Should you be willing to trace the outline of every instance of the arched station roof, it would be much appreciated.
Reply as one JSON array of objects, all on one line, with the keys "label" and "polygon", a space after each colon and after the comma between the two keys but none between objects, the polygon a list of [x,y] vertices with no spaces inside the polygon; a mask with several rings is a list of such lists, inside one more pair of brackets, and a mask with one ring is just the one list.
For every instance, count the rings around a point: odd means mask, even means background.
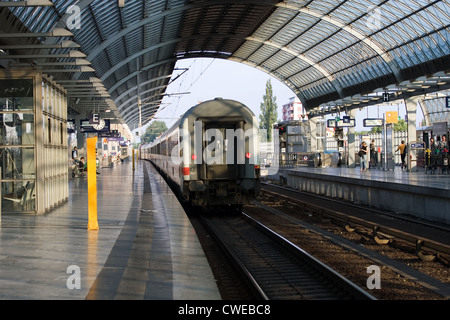
[{"label": "arched station roof", "polygon": [[[0,33],[33,33],[38,35],[32,38],[0,38],[0,47],[13,64],[20,65],[24,63],[44,70],[68,90],[71,108],[78,111],[85,106],[91,106],[95,96],[103,109],[110,108],[119,119],[133,129],[139,122],[138,95],[141,99],[143,125],[155,115],[164,96],[177,60],[195,57],[211,57],[233,60],[258,68],[277,78],[291,88],[312,116],[334,112],[338,108],[353,108],[379,103],[379,92],[387,92],[395,98],[405,95],[413,95],[450,88],[449,60],[450,54],[450,8],[448,0],[288,0],[284,1],[264,0],[107,0],[30,0],[26,1],[0,1],[0,16],[8,23],[1,27]],[[69,35],[59,35],[62,29],[70,31]],[[17,43],[31,45],[36,47],[17,47]],[[79,66],[85,62],[90,66]]]}]

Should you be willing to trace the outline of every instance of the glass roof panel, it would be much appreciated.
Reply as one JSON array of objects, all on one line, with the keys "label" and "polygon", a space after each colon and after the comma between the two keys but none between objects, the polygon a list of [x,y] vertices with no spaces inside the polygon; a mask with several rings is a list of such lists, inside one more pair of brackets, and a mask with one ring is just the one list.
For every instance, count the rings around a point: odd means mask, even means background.
[{"label": "glass roof panel", "polygon": [[[31,32],[50,32],[55,26],[64,27],[64,19],[71,15],[67,11],[70,5],[77,4],[81,9],[81,29],[73,29],[74,36],[54,40],[38,39],[47,43],[55,43],[63,39],[75,41],[95,69],[95,73],[80,73],[60,76],[87,79],[92,76],[100,78],[113,99],[136,85],[135,81],[136,61],[147,77],[170,75],[177,58],[193,56],[229,58],[262,68],[286,83],[304,99],[306,105],[310,99],[315,104],[334,96],[338,96],[356,86],[367,87],[367,90],[375,90],[375,86],[388,85],[435,72],[448,69],[448,58],[450,54],[450,6],[448,0],[322,0],[248,1],[160,0],[125,0],[125,8],[119,8],[116,1],[96,0],[52,0],[54,7],[9,8]],[[151,90],[170,81],[167,79],[144,85],[143,89]],[[54,53],[69,53],[70,49],[50,49]],[[130,99],[134,93],[120,100]],[[67,58],[58,61],[74,61]]]}]

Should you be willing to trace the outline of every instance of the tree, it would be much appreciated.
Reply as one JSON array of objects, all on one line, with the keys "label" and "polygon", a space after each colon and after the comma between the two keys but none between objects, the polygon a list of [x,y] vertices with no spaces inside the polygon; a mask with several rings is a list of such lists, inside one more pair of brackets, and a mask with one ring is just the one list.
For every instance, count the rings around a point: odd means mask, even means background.
[{"label": "tree", "polygon": [[[395,132],[402,131],[406,131],[408,130],[408,126],[406,121],[403,119],[400,120],[394,124],[394,130]],[[371,131],[368,131],[354,132],[359,135],[370,134],[382,133],[382,129],[383,127],[379,126],[381,127],[372,127]]]},{"label": "tree", "polygon": [[408,130],[408,126],[406,121],[403,119],[402,119],[397,122],[399,123],[395,123],[394,126],[394,131],[406,131]]},{"label": "tree", "polygon": [[270,79],[266,83],[266,87],[265,94],[263,97],[263,101],[260,106],[261,112],[259,116],[260,124],[260,129],[265,129],[267,133],[267,141],[271,141],[272,129],[274,123],[276,122],[278,113],[277,108],[276,99],[273,95],[272,85]]},{"label": "tree", "polygon": [[144,144],[152,142],[153,140],[163,133],[168,130],[168,129],[165,122],[163,121],[154,121],[147,127],[146,132],[142,135],[141,139],[141,143]]}]

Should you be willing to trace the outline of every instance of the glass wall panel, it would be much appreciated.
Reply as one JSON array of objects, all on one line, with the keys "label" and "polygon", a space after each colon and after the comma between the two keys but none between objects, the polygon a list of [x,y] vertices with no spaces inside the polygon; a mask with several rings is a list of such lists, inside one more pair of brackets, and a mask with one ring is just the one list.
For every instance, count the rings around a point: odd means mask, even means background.
[{"label": "glass wall panel", "polygon": [[0,145],[34,145],[34,114],[20,113],[0,113],[0,139],[1,137]]},{"label": "glass wall panel", "polygon": [[20,148],[22,147],[0,147],[0,161],[2,173],[2,179],[34,179],[36,174],[35,169],[34,147]]},{"label": "glass wall panel", "polygon": [[35,155],[35,114],[34,81],[32,77],[22,77],[14,79],[6,78],[0,79],[0,164],[2,181],[1,186],[2,203],[1,207],[2,211],[8,212],[25,211],[34,211],[36,194],[35,189],[36,174]]},{"label": "glass wall panel", "polygon": [[1,183],[3,197],[2,202],[2,212],[12,212],[35,211],[35,200],[36,196],[35,185],[35,180],[29,180],[27,181],[5,181]]},{"label": "glass wall panel", "polygon": [[9,111],[34,111],[33,94],[33,79],[0,79],[0,112]]}]

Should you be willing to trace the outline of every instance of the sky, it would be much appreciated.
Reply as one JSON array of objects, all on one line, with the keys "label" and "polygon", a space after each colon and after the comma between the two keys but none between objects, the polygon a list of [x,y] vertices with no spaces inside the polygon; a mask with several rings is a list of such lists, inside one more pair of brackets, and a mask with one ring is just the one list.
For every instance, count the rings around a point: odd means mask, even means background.
[{"label": "sky", "polygon": [[[226,99],[234,99],[244,104],[248,107],[258,116],[260,112],[260,105],[263,100],[267,80],[271,80],[273,91],[278,107],[279,118],[281,118],[282,105],[288,103],[290,98],[296,96],[287,86],[264,72],[252,67],[236,62],[220,59],[196,58],[198,59],[187,59],[178,61],[175,68],[189,68],[189,70],[171,84],[170,84],[165,94],[190,93],[177,95],[164,98],[162,107],[158,112],[155,119],[165,121],[168,125],[174,123],[177,118],[191,107],[201,102],[213,99],[219,97]],[[172,76],[173,79],[184,70],[177,70]]]},{"label": "sky", "polygon": [[[174,69],[181,69],[188,68],[188,71],[175,80],[176,76],[180,74],[185,70],[174,70],[172,77],[173,82],[167,87],[166,94],[171,95],[164,97],[161,107],[154,119],[166,122],[169,128],[183,113],[196,104],[219,97],[226,99],[234,99],[248,106],[259,119],[260,107],[265,92],[266,82],[270,79],[278,107],[278,118],[282,120],[282,106],[288,103],[290,99],[295,96],[291,89],[275,78],[262,71],[244,64],[223,59],[198,58],[179,60]],[[372,128],[364,128],[362,124],[364,118],[382,118],[384,113],[388,111],[398,111],[403,120],[406,113],[404,105],[384,105],[382,106],[371,106],[369,109],[365,108],[357,112],[356,119],[356,131],[368,130]],[[418,123],[422,115],[418,114]],[[341,117],[345,114],[341,112]]]}]

